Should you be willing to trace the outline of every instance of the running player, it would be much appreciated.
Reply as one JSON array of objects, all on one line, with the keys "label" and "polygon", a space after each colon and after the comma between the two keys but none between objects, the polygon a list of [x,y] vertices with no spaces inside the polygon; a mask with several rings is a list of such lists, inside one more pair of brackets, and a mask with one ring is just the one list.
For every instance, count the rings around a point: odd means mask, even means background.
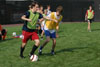
[{"label": "running player", "polygon": [[47,14],[48,16],[51,12],[50,7],[51,9],[50,5],[47,5]]},{"label": "running player", "polygon": [[21,58],[25,58],[23,55],[23,53],[27,42],[30,38],[32,41],[35,41],[35,45],[33,47],[31,53],[30,51],[30,56],[34,54],[34,53],[38,47],[40,43],[39,36],[38,38],[36,27],[36,23],[39,18],[41,22],[43,20],[43,16],[39,13],[37,12],[38,4],[39,3],[35,2],[31,4],[31,9],[26,12],[21,18],[21,19],[25,21],[24,26],[23,24],[22,34],[23,36],[22,43],[20,51],[20,56]]},{"label": "running player", "polygon": [[85,20],[89,21],[88,22],[88,27],[87,29],[90,33],[91,31],[91,24],[94,17],[94,10],[92,10],[92,6],[89,6],[89,8],[86,13],[85,18]]},{"label": "running player", "polygon": [[52,12],[46,17],[45,18],[47,19],[45,23],[44,29],[45,31],[46,39],[44,43],[40,46],[39,52],[40,56],[42,54],[42,50],[46,44],[50,41],[50,37],[52,39],[53,43],[51,51],[51,54],[54,55],[55,53],[54,52],[56,44],[56,24],[60,22],[61,22],[62,18],[62,15],[61,15],[63,8],[62,6],[58,6],[56,10],[56,12]]}]

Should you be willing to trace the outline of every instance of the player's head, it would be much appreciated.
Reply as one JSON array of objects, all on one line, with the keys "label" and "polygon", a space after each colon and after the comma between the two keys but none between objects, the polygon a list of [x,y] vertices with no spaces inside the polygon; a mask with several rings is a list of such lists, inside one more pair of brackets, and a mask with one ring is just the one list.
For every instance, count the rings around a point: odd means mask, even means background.
[{"label": "player's head", "polygon": [[29,5],[29,11],[31,9],[31,5]]},{"label": "player's head", "polygon": [[38,6],[39,6],[37,2],[32,2],[30,9],[34,11],[37,11],[38,10]]},{"label": "player's head", "polygon": [[56,14],[59,16],[62,12],[63,11],[63,7],[62,6],[58,6],[56,10]]},{"label": "player's head", "polygon": [[90,4],[89,9],[92,10],[92,6]]},{"label": "player's head", "polygon": [[47,14],[47,9],[44,9],[44,14],[48,15]]},{"label": "player's head", "polygon": [[50,5],[47,5],[47,9],[50,10]]},{"label": "player's head", "polygon": [[39,10],[43,10],[43,6],[41,4],[39,8],[41,9]]}]

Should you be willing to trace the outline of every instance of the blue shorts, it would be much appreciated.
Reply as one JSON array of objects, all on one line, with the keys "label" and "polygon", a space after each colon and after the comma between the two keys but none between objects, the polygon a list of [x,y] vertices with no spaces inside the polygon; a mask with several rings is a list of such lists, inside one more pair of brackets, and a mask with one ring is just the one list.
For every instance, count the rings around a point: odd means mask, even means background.
[{"label": "blue shorts", "polygon": [[51,38],[56,38],[56,32],[50,33],[50,31],[46,30],[44,31],[47,38],[49,36]]}]

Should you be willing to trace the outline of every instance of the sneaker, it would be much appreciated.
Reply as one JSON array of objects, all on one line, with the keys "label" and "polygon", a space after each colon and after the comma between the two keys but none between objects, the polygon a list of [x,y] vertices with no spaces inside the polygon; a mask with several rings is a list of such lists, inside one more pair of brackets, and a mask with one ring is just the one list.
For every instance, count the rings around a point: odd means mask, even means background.
[{"label": "sneaker", "polygon": [[22,55],[20,55],[21,58],[26,58]]},{"label": "sneaker", "polygon": [[50,52],[52,53],[50,54],[55,55],[55,52],[53,51]]},{"label": "sneaker", "polygon": [[41,37],[41,40],[43,40],[43,37]]},{"label": "sneaker", "polygon": [[39,55],[42,55],[42,50],[39,49]]},{"label": "sneaker", "polygon": [[91,30],[88,30],[88,32],[91,32]]}]

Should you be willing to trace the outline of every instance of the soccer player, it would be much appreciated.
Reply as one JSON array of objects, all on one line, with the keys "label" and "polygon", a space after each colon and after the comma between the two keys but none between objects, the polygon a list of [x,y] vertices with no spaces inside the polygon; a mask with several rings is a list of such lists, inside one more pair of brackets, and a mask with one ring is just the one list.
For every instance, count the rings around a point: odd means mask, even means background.
[{"label": "soccer player", "polygon": [[50,7],[51,9],[50,5],[47,5],[47,14],[48,16],[51,12]]},{"label": "soccer player", "polygon": [[[41,26],[42,33],[41,34],[41,40],[43,40],[44,30],[45,21],[46,20],[42,21]],[[44,9],[44,14],[43,15],[44,17],[47,16],[47,9]]]},{"label": "soccer player", "polygon": [[86,13],[85,18],[85,20],[89,21],[88,22],[88,27],[87,29],[90,33],[91,31],[91,24],[94,17],[94,10],[92,10],[92,6],[89,6],[89,8]]},{"label": "soccer player", "polygon": [[36,27],[36,23],[39,18],[41,22],[43,20],[43,16],[39,13],[37,12],[38,4],[39,3],[35,2],[31,4],[31,9],[26,12],[21,18],[21,19],[25,21],[24,26],[23,24],[22,34],[23,36],[22,43],[20,51],[20,57],[22,58],[26,58],[23,56],[23,52],[27,43],[27,42],[30,38],[32,41],[35,41],[35,43],[33,47],[31,53],[30,51],[30,56],[34,54],[34,53],[38,47],[40,43],[39,36],[38,38]]},{"label": "soccer player", "polygon": [[62,15],[61,15],[63,8],[62,6],[58,6],[56,10],[56,12],[51,12],[46,18],[45,16],[46,20],[44,28],[46,37],[46,38],[45,42],[40,46],[39,52],[40,56],[42,54],[42,50],[46,44],[50,41],[50,37],[52,39],[53,43],[51,51],[51,54],[54,55],[55,53],[54,52],[56,44],[56,24],[60,22],[61,22],[62,18]]},{"label": "soccer player", "polygon": [[[38,34],[41,35],[42,32],[41,27],[41,22],[37,21],[38,23],[36,25],[38,30]],[[43,7],[44,6],[40,5],[37,11],[38,12],[41,14],[43,14]]]},{"label": "soccer player", "polygon": [[40,5],[39,11],[42,15],[43,13],[43,7],[44,6]]},{"label": "soccer player", "polygon": [[2,28],[1,23],[0,26],[0,40],[5,40],[7,32],[7,30]]}]

